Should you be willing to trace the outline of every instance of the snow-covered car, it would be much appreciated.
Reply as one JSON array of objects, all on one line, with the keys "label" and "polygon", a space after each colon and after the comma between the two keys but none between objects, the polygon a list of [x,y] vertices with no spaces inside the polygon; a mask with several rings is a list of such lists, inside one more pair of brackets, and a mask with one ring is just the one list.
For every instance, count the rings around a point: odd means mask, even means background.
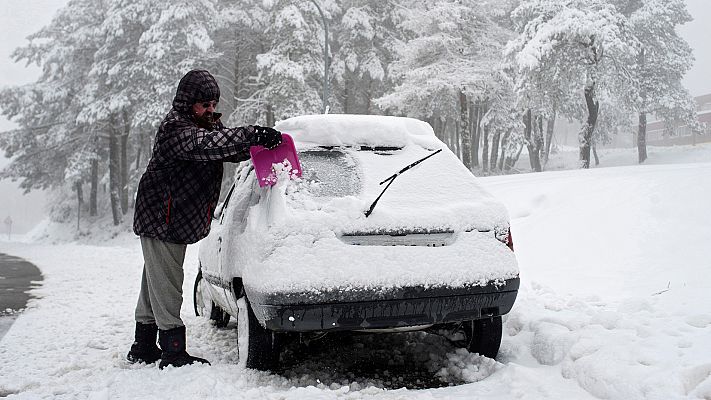
[{"label": "snow-covered car", "polygon": [[412,118],[342,115],[313,115],[291,118],[277,124],[276,128],[294,137],[303,171],[302,178],[290,180],[287,174],[292,167],[275,165],[280,177],[274,186],[259,187],[252,163],[243,163],[238,169],[234,183],[223,204],[216,209],[210,235],[201,242],[199,253],[200,268],[194,284],[195,313],[213,319],[218,326],[226,326],[231,316],[237,319],[239,360],[249,368],[272,369],[278,365],[281,345],[292,338],[310,339],[333,331],[386,332],[421,330],[443,334],[462,347],[492,358],[498,353],[502,332],[502,316],[512,309],[520,283],[506,208],[479,185],[474,176],[434,134],[429,124]]}]

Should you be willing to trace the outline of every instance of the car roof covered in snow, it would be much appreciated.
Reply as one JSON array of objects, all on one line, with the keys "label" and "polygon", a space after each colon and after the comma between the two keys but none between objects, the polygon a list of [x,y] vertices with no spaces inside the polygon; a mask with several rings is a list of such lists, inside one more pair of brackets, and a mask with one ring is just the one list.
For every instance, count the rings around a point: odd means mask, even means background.
[{"label": "car roof covered in snow", "polygon": [[438,148],[439,144],[430,125],[425,122],[413,118],[386,116],[333,114],[325,115],[307,115],[290,118],[279,122],[275,126],[278,130],[291,135],[301,148],[311,145],[328,146],[357,146],[404,147],[410,144],[417,144],[426,148]]}]

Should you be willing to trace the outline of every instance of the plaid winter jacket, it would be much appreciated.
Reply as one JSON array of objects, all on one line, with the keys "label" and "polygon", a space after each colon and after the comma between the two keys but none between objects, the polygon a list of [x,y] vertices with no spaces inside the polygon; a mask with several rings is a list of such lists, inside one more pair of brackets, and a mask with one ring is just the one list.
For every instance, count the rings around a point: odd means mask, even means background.
[{"label": "plaid winter jacket", "polygon": [[219,100],[219,89],[215,80],[208,72],[199,70],[189,72],[179,83],[173,106],[160,125],[155,140],[152,157],[139,183],[136,200],[133,229],[136,234],[172,243],[185,244],[195,243],[209,234],[212,214],[219,197],[223,170],[222,161],[238,162],[249,158],[249,148],[256,138],[253,127],[225,128],[220,122],[211,130],[200,128],[192,114],[192,104],[204,101]]}]

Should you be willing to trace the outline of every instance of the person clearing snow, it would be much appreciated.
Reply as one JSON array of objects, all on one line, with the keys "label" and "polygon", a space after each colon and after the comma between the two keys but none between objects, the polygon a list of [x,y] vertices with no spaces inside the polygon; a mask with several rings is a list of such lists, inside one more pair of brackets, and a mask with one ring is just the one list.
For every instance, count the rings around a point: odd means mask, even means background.
[{"label": "person clearing snow", "polygon": [[[249,146],[260,145],[271,149],[281,143],[281,133],[275,129],[257,126],[226,128],[220,121],[220,113],[215,112],[220,96],[220,90],[214,77],[206,70],[191,70],[180,80],[171,109],[161,123],[156,136],[152,156],[138,186],[133,227],[135,234],[140,235],[144,266],[140,292],[135,312],[135,339],[127,356],[130,362],[154,363],[161,358],[160,367],[173,366],[178,367],[196,362],[209,363],[204,359],[187,354],[185,327],[180,316],[182,302],[183,266],[187,244],[195,243],[209,234],[212,213],[218,201],[223,171],[222,162],[239,162],[249,159]],[[158,334],[160,349],[155,343]]]}]

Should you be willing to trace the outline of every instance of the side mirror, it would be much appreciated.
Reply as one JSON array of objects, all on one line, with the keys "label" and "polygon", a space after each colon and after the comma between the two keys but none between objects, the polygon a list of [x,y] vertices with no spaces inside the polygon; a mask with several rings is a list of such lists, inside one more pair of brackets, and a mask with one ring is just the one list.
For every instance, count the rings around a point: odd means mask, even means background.
[{"label": "side mirror", "polygon": [[215,220],[219,220],[222,213],[223,212],[225,203],[224,202],[220,202],[214,210],[212,215],[212,219]]}]

